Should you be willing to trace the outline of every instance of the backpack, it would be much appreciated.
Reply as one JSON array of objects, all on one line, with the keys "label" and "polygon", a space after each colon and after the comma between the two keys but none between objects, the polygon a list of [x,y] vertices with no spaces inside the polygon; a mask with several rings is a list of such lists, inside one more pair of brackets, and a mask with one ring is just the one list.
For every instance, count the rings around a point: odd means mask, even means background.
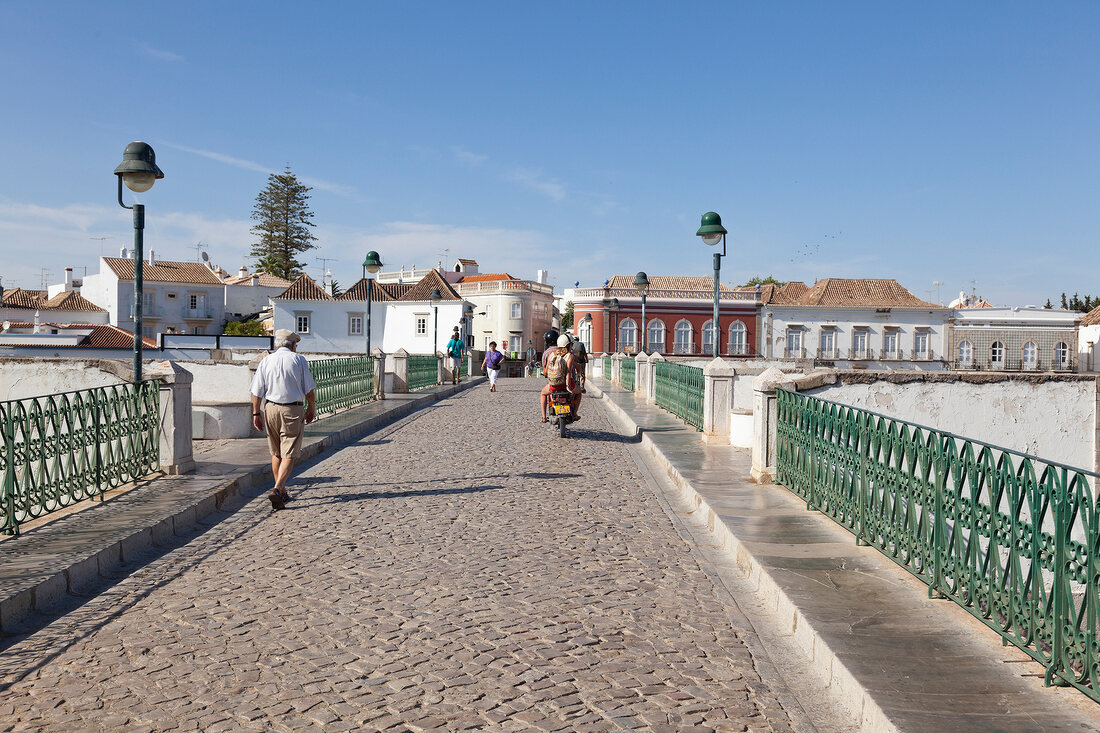
[{"label": "backpack", "polygon": [[461,345],[461,341],[453,339],[447,345],[449,356],[456,358],[462,357]]},{"label": "backpack", "polygon": [[567,373],[567,369],[565,361],[567,350],[563,349],[555,349],[548,359],[545,374],[551,386],[557,386],[566,384]]}]

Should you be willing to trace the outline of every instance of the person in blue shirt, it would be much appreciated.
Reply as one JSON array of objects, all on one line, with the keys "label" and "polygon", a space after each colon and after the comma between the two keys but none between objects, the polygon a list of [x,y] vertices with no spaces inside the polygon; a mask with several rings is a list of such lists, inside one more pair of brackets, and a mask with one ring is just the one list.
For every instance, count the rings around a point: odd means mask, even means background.
[{"label": "person in blue shirt", "polygon": [[461,338],[458,328],[456,327],[453,332],[452,337],[446,346],[446,350],[452,375],[452,383],[457,384],[460,379],[461,365],[462,359],[466,349],[465,345]]}]

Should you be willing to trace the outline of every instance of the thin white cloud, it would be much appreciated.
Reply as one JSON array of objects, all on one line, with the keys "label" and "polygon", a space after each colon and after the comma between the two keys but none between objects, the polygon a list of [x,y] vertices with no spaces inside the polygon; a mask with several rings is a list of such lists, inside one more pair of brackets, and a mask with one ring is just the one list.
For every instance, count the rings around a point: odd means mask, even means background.
[{"label": "thin white cloud", "polygon": [[452,152],[457,160],[463,163],[474,166],[481,164],[488,160],[488,156],[471,152],[460,147],[456,146],[451,148]]},{"label": "thin white cloud", "polygon": [[181,55],[165,50],[154,48],[144,42],[137,45],[139,53],[156,60],[172,62],[181,62],[185,61],[185,57]]},{"label": "thin white cloud", "polygon": [[544,195],[556,201],[562,201],[566,196],[565,185],[555,179],[547,179],[543,177],[540,171],[534,171],[527,169],[521,168],[513,170],[507,177],[508,180],[513,181]]},{"label": "thin white cloud", "polygon": [[[277,169],[248,160],[237,158],[219,153],[171,143],[163,143],[168,147],[199,156],[241,169],[268,174],[284,172],[281,169]],[[313,188],[353,199],[356,195],[356,188],[319,179],[299,175],[299,180]]]}]

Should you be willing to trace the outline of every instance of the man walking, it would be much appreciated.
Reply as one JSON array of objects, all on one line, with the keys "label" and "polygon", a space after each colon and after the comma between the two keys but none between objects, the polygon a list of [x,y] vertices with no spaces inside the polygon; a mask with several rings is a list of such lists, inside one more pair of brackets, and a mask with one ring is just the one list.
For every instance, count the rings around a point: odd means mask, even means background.
[{"label": "man walking", "polygon": [[452,336],[446,346],[453,384],[457,384],[461,376],[461,363],[466,347],[460,336],[459,330],[456,326]]},{"label": "man walking", "polygon": [[[276,351],[264,358],[259,364],[251,387],[254,427],[267,433],[275,485],[269,497],[273,509],[282,510],[289,499],[286,484],[296,459],[300,454],[303,439],[304,425],[312,422],[315,414],[315,384],[306,359],[295,352],[300,337],[288,329],[278,329],[273,337]],[[261,401],[266,402],[261,413]]]}]

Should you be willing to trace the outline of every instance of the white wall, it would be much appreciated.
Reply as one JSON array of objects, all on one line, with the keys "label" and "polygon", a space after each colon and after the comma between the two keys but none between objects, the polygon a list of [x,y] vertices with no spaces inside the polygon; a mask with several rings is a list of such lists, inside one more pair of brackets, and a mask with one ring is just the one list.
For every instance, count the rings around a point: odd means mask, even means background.
[{"label": "white wall", "polygon": [[[89,359],[0,359],[0,400],[13,400],[105,386],[122,383],[127,380]],[[127,369],[132,369],[132,362],[119,361],[117,365],[119,372],[125,374]]]},{"label": "white wall", "polygon": [[248,284],[237,285],[225,284],[225,301],[224,310],[227,318],[235,319],[238,317],[260,312],[269,307],[272,298],[282,294],[286,288],[280,287],[253,286]]},{"label": "white wall", "polygon": [[1100,325],[1080,326],[1078,333],[1078,372],[1100,373],[1100,355],[1096,352],[1100,352],[1100,346],[1096,346],[1100,340]]},{"label": "white wall", "polygon": [[[274,299],[274,328],[296,330],[296,313],[310,313],[312,332],[300,335],[299,352],[349,353],[364,353],[366,335],[350,335],[348,327],[348,314],[364,315],[366,301],[294,301]],[[403,349],[412,354],[433,354],[432,343],[434,313],[431,303],[403,302],[372,303],[371,312],[372,316],[371,333],[372,348],[380,348],[387,354]],[[438,305],[438,341],[435,350],[442,351],[450,339],[454,326],[460,324],[465,301],[444,301]],[[415,333],[417,315],[427,315],[427,332],[421,336]]]},{"label": "white wall", "polygon": [[[107,324],[109,320],[109,314],[102,311],[75,311],[59,309],[39,309],[39,322],[47,323],[69,324],[73,323],[88,324]],[[35,309],[23,308],[0,308],[0,321],[7,321],[29,323],[34,323]]]},{"label": "white wall", "polygon": [[810,395],[869,410],[995,445],[1038,456],[1044,459],[1091,470],[1096,468],[1096,420],[1097,384],[1091,379],[1052,380],[1007,378],[976,382],[954,381],[842,383],[807,391]]},{"label": "white wall", "polygon": [[[438,305],[438,334],[434,350],[432,346],[434,315],[431,303],[382,303],[385,307],[385,325],[382,349],[387,354],[403,349],[412,354],[431,354],[437,351],[443,352],[455,326],[461,323],[465,301],[444,301]],[[418,315],[427,315],[427,332],[423,335],[416,335],[416,319]]]}]

